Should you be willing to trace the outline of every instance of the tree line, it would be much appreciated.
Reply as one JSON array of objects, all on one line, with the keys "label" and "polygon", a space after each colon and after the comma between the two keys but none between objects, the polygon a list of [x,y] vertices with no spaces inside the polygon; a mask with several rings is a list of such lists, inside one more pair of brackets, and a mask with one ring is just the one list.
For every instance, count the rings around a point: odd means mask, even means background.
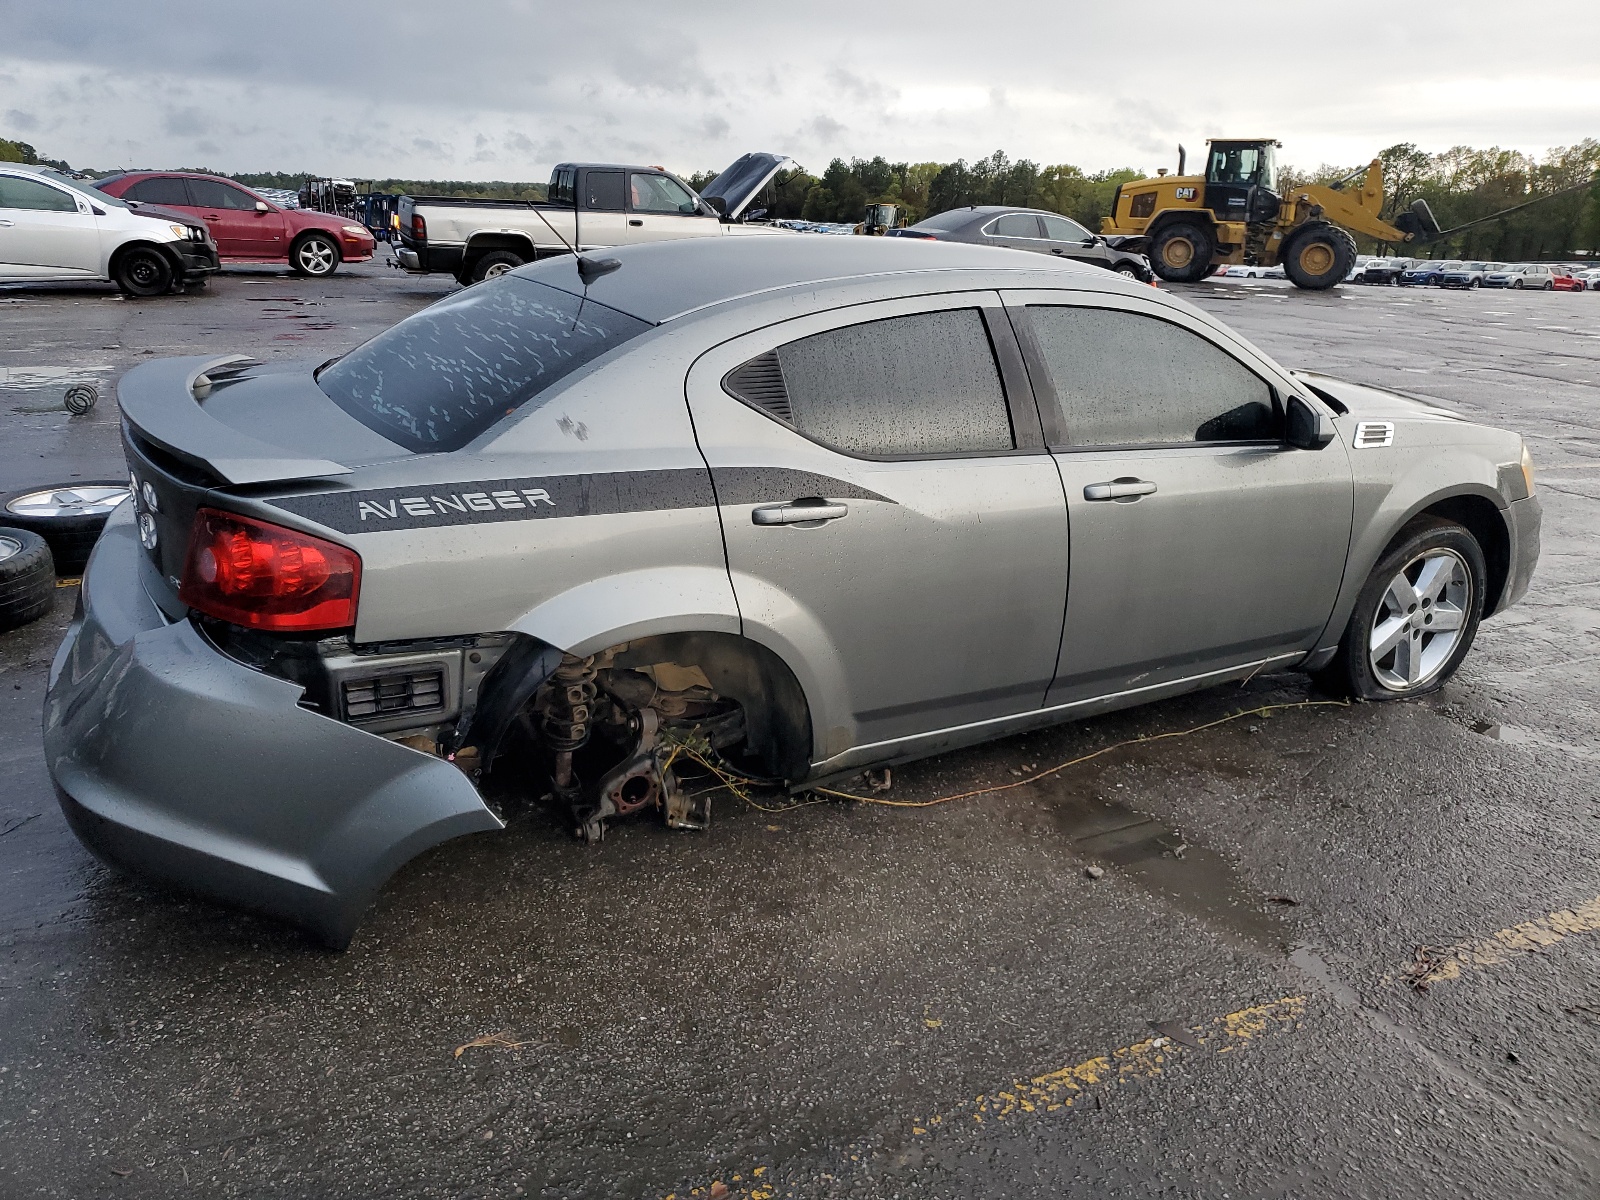
[{"label": "tree line", "polygon": [[[1600,141],[1591,138],[1537,157],[1513,150],[1459,146],[1432,155],[1407,142],[1381,151],[1385,182],[1385,218],[1391,218],[1417,198],[1425,199],[1444,230],[1469,224],[1531,200],[1554,197],[1524,210],[1480,224],[1419,250],[1426,255],[1509,261],[1565,257],[1581,252],[1600,255]],[[1015,205],[1062,213],[1097,231],[1119,184],[1145,176],[1132,168],[1088,173],[1070,164],[1045,166],[998,151],[972,162],[892,162],[884,157],[833,159],[819,176],[798,169],[780,175],[762,202],[774,218],[853,223],[861,220],[868,203],[892,202],[901,205],[910,224],[945,210],[972,205]],[[372,191],[544,200],[545,184],[530,181],[373,180]],[[1331,183],[1361,172],[1365,165],[1322,164],[1313,170],[1280,167],[1280,193],[1309,182]],[[306,174],[270,172],[228,175],[247,186],[299,189]],[[39,163],[70,171],[67,162],[43,158],[28,143],[0,139],[0,160]],[[686,177],[691,186],[702,188],[717,174],[706,170]]]}]

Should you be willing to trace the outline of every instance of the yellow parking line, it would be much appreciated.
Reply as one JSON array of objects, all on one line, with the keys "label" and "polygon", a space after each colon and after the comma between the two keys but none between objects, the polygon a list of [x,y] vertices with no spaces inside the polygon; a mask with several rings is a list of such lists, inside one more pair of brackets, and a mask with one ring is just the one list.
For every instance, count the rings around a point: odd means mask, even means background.
[{"label": "yellow parking line", "polygon": [[1270,1003],[1242,1009],[1185,1031],[1186,1039],[1157,1035],[1082,1062],[1012,1084],[1007,1088],[980,1095],[950,1111],[913,1123],[912,1134],[922,1136],[942,1125],[969,1120],[980,1125],[988,1120],[1001,1121],[1022,1114],[1057,1111],[1072,1106],[1080,1095],[1103,1085],[1105,1090],[1131,1080],[1157,1077],[1171,1060],[1206,1052],[1226,1053],[1242,1048],[1257,1037],[1293,1026],[1305,1012],[1305,996],[1287,996]]},{"label": "yellow parking line", "polygon": [[[945,1112],[911,1123],[914,1136],[926,1136],[942,1126],[999,1121],[1022,1114],[1052,1112],[1071,1107],[1081,1096],[1128,1082],[1158,1076],[1170,1061],[1199,1054],[1235,1052],[1260,1037],[1293,1027],[1305,1013],[1306,997],[1297,995],[1232,1012],[1200,1025],[1185,1028],[1179,1036],[1155,1036],[1063,1068],[980,1095]],[[662,1200],[774,1200],[775,1186],[762,1180],[769,1168],[758,1165],[746,1175],[737,1175],[669,1195]]]},{"label": "yellow parking line", "polygon": [[[1419,947],[1415,964],[1398,976],[1417,989],[1426,990],[1435,984],[1460,978],[1465,973],[1496,967],[1521,954],[1539,952],[1575,934],[1600,932],[1600,895],[1574,908],[1554,911],[1543,917],[1501,930],[1483,938],[1440,949]],[[1390,976],[1386,982],[1392,982],[1397,976]]]}]

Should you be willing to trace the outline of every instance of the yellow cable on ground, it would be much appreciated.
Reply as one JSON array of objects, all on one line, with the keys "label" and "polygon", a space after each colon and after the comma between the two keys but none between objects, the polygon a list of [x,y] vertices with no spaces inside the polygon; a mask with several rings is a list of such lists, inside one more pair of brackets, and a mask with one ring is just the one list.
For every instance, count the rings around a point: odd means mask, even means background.
[{"label": "yellow cable on ground", "polygon": [[838,799],[890,807],[924,808],[1001,792],[1028,785],[1116,750],[1135,745],[1188,736],[1249,716],[1264,716],[1275,711],[1327,706],[1350,707],[1350,700],[1315,700],[1266,705],[1239,712],[1186,729],[1127,739],[1066,761],[1045,770],[1014,781],[927,800],[897,800],[874,796],[866,796],[825,788],[808,789],[821,798],[777,806],[762,805],[749,794],[747,784],[756,781],[744,779],[709,759],[687,743],[675,743],[668,765],[681,754],[702,766],[721,782],[709,791],[727,790],[754,809],[771,814],[780,814]]},{"label": "yellow cable on ground", "polygon": [[812,789],[826,796],[891,807],[923,808],[1000,792],[1027,785],[1116,750],[1135,745],[1191,735],[1247,716],[1263,716],[1274,711],[1322,706],[1349,707],[1349,700],[1315,700],[1269,705],[1243,711],[1187,729],[1133,738],[1110,745],[1015,781],[928,800],[916,801],[864,796],[823,788]]}]

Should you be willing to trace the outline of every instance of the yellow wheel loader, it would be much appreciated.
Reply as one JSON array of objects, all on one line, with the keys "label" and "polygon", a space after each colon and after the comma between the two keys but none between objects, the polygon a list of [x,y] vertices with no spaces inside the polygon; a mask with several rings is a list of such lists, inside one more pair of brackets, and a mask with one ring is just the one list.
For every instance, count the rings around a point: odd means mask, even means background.
[{"label": "yellow wheel loader", "polygon": [[[1185,175],[1185,152],[1180,145],[1178,172],[1119,185],[1113,199],[1112,214],[1102,219],[1102,235],[1125,238],[1120,248],[1145,252],[1156,275],[1173,282],[1194,282],[1223,264],[1282,265],[1288,278],[1301,289],[1324,290],[1344,280],[1354,263],[1357,247],[1348,230],[1396,244],[1430,240],[1441,233],[1425,201],[1418,199],[1391,224],[1380,217],[1384,198],[1381,165],[1376,159],[1364,170],[1333,185],[1304,185],[1279,195],[1274,151],[1282,144],[1272,139],[1209,139],[1205,175]],[[1361,178],[1360,187],[1346,187]]]},{"label": "yellow wheel loader", "polygon": [[868,204],[862,222],[855,225],[853,232],[858,235],[882,236],[890,229],[902,227],[906,224],[906,219],[901,215],[899,204],[885,202]]}]

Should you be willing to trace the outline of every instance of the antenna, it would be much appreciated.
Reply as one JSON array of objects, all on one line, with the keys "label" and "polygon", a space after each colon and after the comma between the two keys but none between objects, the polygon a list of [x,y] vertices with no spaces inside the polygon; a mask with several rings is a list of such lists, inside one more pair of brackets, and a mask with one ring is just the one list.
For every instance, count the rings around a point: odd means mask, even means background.
[{"label": "antenna", "polygon": [[[566,249],[576,257],[579,276],[586,290],[589,285],[594,279],[619,269],[622,265],[620,261],[613,259],[590,259],[581,254],[555,227],[539,209],[536,201],[529,201],[532,210]],[[577,189],[574,183],[574,211],[576,222],[577,204]]]}]

